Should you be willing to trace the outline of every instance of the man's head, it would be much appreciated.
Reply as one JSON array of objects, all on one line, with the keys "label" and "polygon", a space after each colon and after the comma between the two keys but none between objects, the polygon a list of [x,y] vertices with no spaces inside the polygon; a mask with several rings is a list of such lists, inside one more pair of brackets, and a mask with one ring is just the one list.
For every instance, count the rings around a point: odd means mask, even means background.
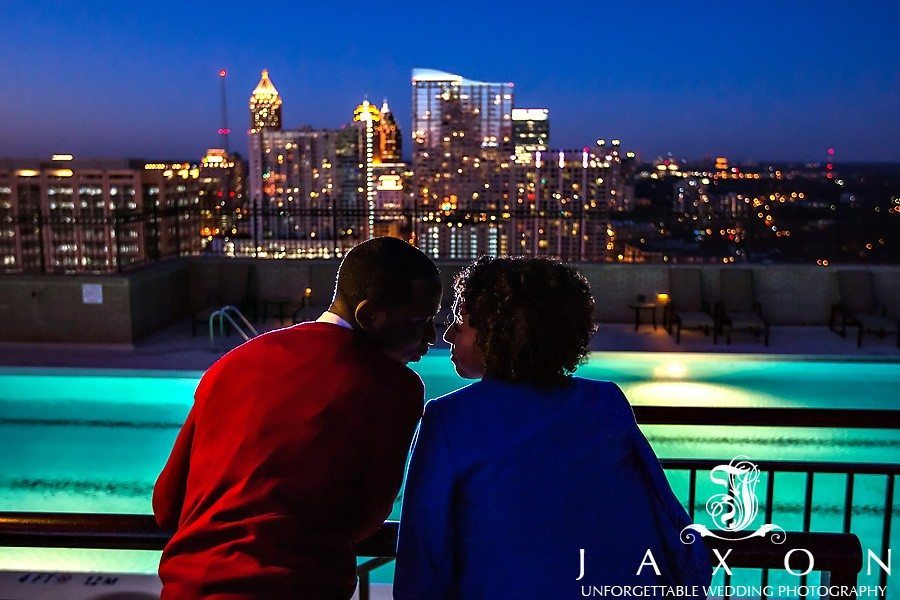
[{"label": "man's head", "polygon": [[339,269],[334,297],[330,310],[351,323],[356,330],[388,354],[403,362],[419,361],[436,339],[434,317],[439,309],[442,289],[438,269],[427,255],[403,240],[383,236],[361,243],[348,252]]}]

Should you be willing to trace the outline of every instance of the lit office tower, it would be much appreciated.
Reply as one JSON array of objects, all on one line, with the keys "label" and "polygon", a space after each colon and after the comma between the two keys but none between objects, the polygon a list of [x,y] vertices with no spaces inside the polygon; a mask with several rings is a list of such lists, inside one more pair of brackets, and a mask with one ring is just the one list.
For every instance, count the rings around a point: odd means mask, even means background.
[{"label": "lit office tower", "polygon": [[[349,131],[343,130],[337,147],[340,197],[335,204],[347,209],[346,229],[358,231],[363,238],[388,235],[408,240],[411,232],[409,219],[403,215],[406,165],[399,160],[400,133],[385,101],[381,110],[365,100],[355,109],[353,124]],[[349,135],[355,127],[356,136]]]},{"label": "lit office tower", "polygon": [[458,75],[427,69],[415,69],[413,73],[413,160],[415,207],[419,213],[415,224],[417,244],[431,256],[446,258],[469,258],[496,251],[498,238],[496,219],[490,220],[491,214],[508,208],[509,200],[511,157],[514,151],[511,117],[513,98],[513,83],[491,83],[467,80]]},{"label": "lit office tower", "polygon": [[[250,117],[249,142],[250,191],[248,220],[251,224],[250,235],[253,244],[246,244],[237,248],[238,253],[251,252],[255,254],[261,250],[262,244],[256,244],[264,235],[263,211],[269,203],[263,199],[264,165],[268,163],[266,156],[272,152],[270,146],[274,140],[266,134],[279,132],[281,128],[281,113],[282,99],[269,78],[268,69],[261,71],[261,79],[251,94],[249,102]],[[275,141],[276,148],[279,143]]]},{"label": "lit office tower", "polygon": [[401,132],[388,105],[387,100],[384,100],[380,113],[380,121],[377,128],[378,144],[377,156],[376,157],[378,163],[397,163],[401,161]]},{"label": "lit office tower", "polygon": [[248,238],[234,240],[234,253],[268,257],[340,257],[343,251],[355,243],[358,232],[341,220],[336,204],[342,196],[335,167],[341,132],[337,130],[315,129],[307,126],[282,131],[281,112],[282,100],[268,76],[268,71],[263,71],[262,78],[250,97],[251,128],[249,134],[249,151],[250,225]]},{"label": "lit office tower", "polygon": [[513,138],[515,149],[516,162],[520,164],[527,163],[534,152],[539,151],[543,152],[549,149],[549,109],[538,109],[514,108],[511,114]]},{"label": "lit office tower", "polygon": [[261,71],[261,79],[252,93],[249,106],[251,115],[251,133],[264,129],[281,130],[281,109],[282,101],[278,92],[269,78],[267,68]]},{"label": "lit office tower", "polygon": [[[355,186],[355,190],[364,189],[364,194],[361,205],[353,208],[361,208],[363,212],[362,225],[364,229],[363,236],[365,240],[373,237],[376,204],[376,186],[375,161],[381,162],[380,128],[382,116],[377,107],[365,100],[354,110],[354,121],[358,128],[357,156],[355,161],[358,165],[359,173],[357,177],[359,183]],[[358,198],[357,194],[353,194],[354,199]]]}]

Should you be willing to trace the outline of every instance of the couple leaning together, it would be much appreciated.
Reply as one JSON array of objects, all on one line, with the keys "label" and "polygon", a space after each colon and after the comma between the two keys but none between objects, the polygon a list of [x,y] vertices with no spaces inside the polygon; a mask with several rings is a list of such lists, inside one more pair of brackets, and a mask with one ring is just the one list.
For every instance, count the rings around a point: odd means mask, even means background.
[{"label": "couple leaning together", "polygon": [[340,266],[333,303],[318,320],[270,332],[240,346],[215,363],[200,381],[192,408],[154,489],[153,508],[159,525],[174,532],[159,563],[164,598],[347,600],[355,592],[355,545],[378,530],[389,513],[400,487],[411,441],[415,432],[402,507],[394,586],[395,598],[551,599],[580,597],[581,585],[701,585],[709,583],[711,568],[702,545],[682,545],[678,533],[690,520],[673,493],[621,390],[615,384],[571,376],[586,353],[593,328],[593,300],[586,280],[573,268],[545,259],[503,258],[478,260],[457,276],[452,314],[444,334],[457,373],[478,382],[426,403],[422,380],[405,364],[419,360],[436,340],[435,318],[443,295],[438,270],[425,254],[397,238],[377,238],[351,249]]}]

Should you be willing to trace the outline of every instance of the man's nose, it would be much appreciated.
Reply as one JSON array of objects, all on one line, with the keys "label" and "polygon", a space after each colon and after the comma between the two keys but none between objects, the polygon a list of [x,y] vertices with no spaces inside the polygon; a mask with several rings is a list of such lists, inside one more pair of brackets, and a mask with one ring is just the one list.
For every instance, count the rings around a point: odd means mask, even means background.
[{"label": "man's nose", "polygon": [[437,328],[433,322],[425,329],[425,337],[428,345],[430,346],[435,344],[437,337]]},{"label": "man's nose", "polygon": [[449,344],[453,344],[453,340],[455,339],[455,329],[453,325],[449,325],[446,329],[443,335],[443,340]]}]

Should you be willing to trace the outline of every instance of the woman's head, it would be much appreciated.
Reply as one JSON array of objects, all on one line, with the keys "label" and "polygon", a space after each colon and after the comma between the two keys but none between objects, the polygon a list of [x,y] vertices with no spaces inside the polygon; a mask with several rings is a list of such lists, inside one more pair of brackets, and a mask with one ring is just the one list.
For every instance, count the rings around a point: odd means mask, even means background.
[{"label": "woman's head", "polygon": [[518,257],[482,257],[459,274],[454,283],[456,297],[452,322],[443,337],[453,345],[453,359],[458,373],[463,377],[474,378],[484,377],[548,388],[563,385],[587,354],[590,337],[595,328],[592,316],[594,303],[587,281],[577,270],[558,261],[546,259]]}]

